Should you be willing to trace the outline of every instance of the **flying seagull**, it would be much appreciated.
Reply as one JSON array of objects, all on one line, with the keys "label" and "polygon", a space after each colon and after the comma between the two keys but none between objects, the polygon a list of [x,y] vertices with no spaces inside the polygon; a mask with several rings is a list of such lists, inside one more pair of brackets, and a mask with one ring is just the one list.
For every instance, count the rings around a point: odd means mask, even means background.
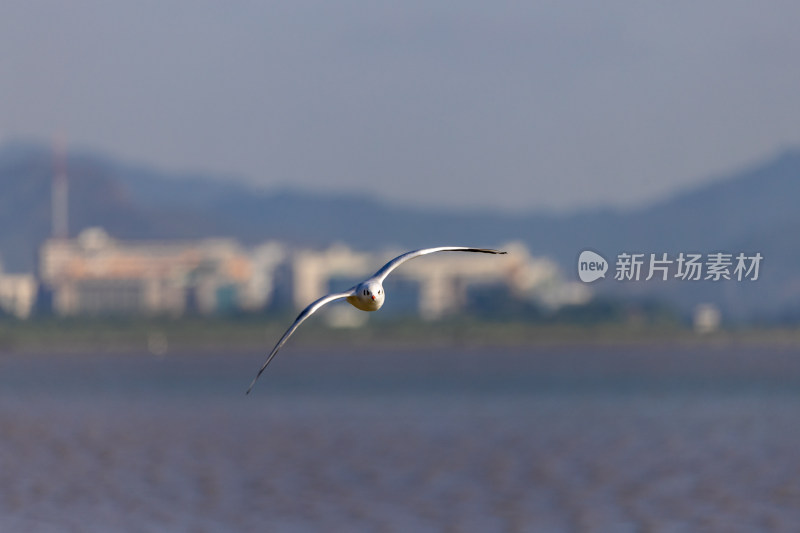
[{"label": "flying seagull", "polygon": [[344,292],[329,294],[313,302],[301,312],[294,322],[279,340],[260,369],[247,390],[247,395],[251,392],[256,382],[280,349],[303,321],[324,305],[337,300],[344,299],[359,310],[366,311],[375,311],[381,308],[384,302],[383,282],[388,275],[401,264],[416,257],[437,252],[449,251],[472,252],[495,254],[506,254],[506,252],[497,250],[465,247],[445,246],[410,251],[391,260],[376,272],[373,276]]}]

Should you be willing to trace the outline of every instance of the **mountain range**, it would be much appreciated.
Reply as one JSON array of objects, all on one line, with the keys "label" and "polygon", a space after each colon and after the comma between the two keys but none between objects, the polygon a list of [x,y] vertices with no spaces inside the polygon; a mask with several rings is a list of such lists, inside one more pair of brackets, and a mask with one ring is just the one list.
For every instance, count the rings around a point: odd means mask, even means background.
[{"label": "mountain range", "polygon": [[[88,226],[101,226],[118,239],[186,239],[228,235],[248,244],[274,239],[302,246],[321,247],[340,241],[357,249],[416,248],[451,243],[495,247],[511,241],[523,241],[534,255],[549,256],[561,265],[568,279],[577,279],[577,257],[584,248],[597,251],[611,263],[608,276],[594,283],[597,293],[628,297],[665,299],[687,309],[701,302],[716,302],[730,319],[800,317],[800,243],[796,237],[800,226],[800,150],[788,150],[774,157],[647,206],[624,210],[588,210],[564,214],[439,209],[401,206],[360,194],[323,194],[294,190],[266,191],[215,176],[175,175],[87,152],[67,154],[65,164],[69,177],[69,220],[71,236]],[[51,233],[51,185],[55,167],[51,148],[42,144],[13,142],[0,147],[0,252],[6,271],[34,271],[38,247]],[[623,252],[676,256],[679,252],[762,254],[759,281],[692,282],[688,281],[614,281],[614,260]]]}]

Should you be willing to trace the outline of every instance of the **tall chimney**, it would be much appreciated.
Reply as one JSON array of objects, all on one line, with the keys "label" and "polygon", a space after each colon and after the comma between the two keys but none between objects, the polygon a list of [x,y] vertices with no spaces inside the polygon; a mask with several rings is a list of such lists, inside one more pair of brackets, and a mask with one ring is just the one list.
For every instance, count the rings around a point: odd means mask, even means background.
[{"label": "tall chimney", "polygon": [[54,142],[53,151],[54,163],[54,172],[52,184],[51,199],[51,203],[52,237],[58,239],[65,239],[69,236],[68,221],[68,184],[66,166],[66,151],[64,137],[58,136]]}]

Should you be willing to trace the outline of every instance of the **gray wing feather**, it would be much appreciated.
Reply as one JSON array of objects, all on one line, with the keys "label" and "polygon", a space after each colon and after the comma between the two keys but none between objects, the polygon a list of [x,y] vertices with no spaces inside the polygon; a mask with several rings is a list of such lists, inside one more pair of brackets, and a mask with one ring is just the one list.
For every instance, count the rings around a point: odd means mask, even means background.
[{"label": "gray wing feather", "polygon": [[428,248],[408,252],[393,259],[376,272],[372,279],[374,279],[382,283],[389,273],[403,263],[413,258],[432,253],[448,251],[475,252],[493,254],[505,254],[507,252],[490,249],[451,246],[444,246],[442,247]]},{"label": "gray wing feather", "polygon": [[283,335],[277,343],[251,383],[246,393],[249,394],[253,388],[257,380],[280,349],[299,326],[304,321],[312,314],[321,307],[335,300],[346,298],[354,294],[353,290],[343,293],[335,293],[327,295],[315,301],[304,309],[289,328]]}]

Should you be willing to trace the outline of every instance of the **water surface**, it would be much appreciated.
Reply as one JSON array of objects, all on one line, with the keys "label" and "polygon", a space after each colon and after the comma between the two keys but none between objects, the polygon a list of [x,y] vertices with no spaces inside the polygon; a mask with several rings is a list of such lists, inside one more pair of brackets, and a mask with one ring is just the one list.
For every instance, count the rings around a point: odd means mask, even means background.
[{"label": "water surface", "polygon": [[0,363],[0,531],[712,531],[795,530],[800,529],[800,350],[775,348],[641,347],[548,348],[333,350],[291,349],[277,358],[249,398],[243,393],[262,361],[263,353],[171,353],[162,359],[145,354],[3,354]]}]

